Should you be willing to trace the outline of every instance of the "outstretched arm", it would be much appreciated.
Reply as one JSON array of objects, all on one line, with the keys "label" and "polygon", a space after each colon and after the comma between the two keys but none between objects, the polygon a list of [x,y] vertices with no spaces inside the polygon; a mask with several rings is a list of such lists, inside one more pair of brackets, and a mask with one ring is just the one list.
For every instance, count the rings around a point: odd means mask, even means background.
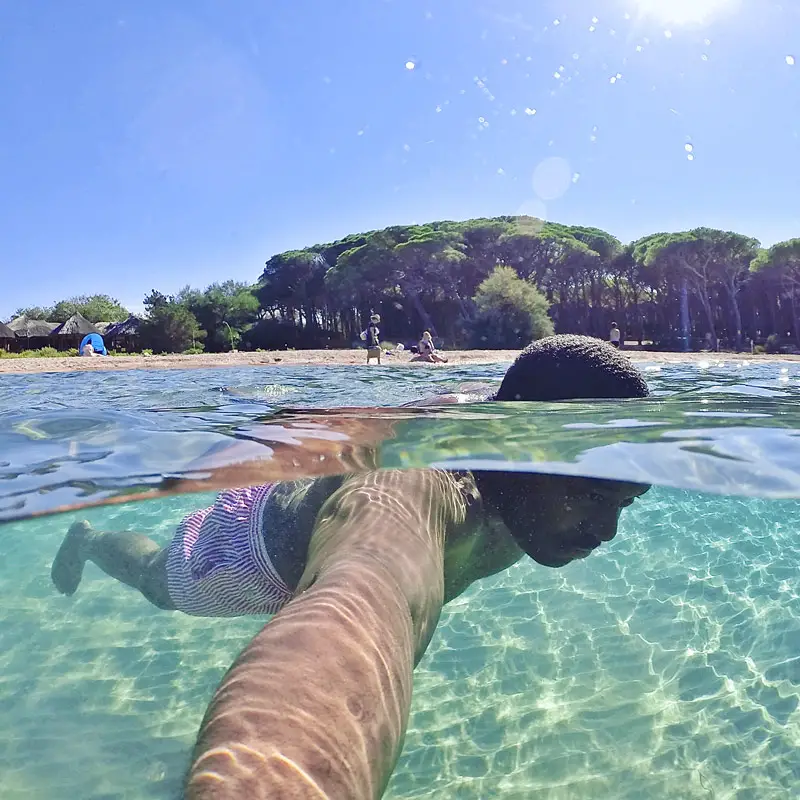
[{"label": "outstretched arm", "polygon": [[227,800],[231,798],[329,798],[333,800],[373,800],[383,793],[400,752],[410,709],[413,667],[425,651],[439,617],[443,596],[443,547],[445,528],[458,506],[449,476],[433,471],[383,472],[351,477],[321,510],[309,551],[309,561],[297,597],[256,636],[227,673],[210,704],[200,732],[186,789],[186,800]]}]

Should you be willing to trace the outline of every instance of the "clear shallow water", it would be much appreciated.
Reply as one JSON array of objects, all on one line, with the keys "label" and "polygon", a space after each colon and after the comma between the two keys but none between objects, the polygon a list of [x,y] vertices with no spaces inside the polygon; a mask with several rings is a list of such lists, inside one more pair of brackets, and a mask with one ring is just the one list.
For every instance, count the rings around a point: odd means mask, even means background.
[{"label": "clear shallow water", "polygon": [[[144,490],[155,493],[235,485],[236,474],[213,476],[208,472],[244,460],[262,460],[263,480],[337,470],[331,459],[340,457],[343,440],[353,452],[347,466],[418,467],[437,465],[546,471],[643,480],[677,488],[774,497],[800,497],[800,364],[759,364],[711,360],[703,365],[642,366],[654,391],[654,399],[644,402],[541,404],[533,415],[525,404],[490,404],[477,407],[415,410],[366,412],[361,410],[333,416],[312,411],[340,406],[395,406],[438,393],[466,388],[475,394],[496,389],[507,364],[447,369],[304,368],[270,367],[250,369],[2,376],[0,396],[0,520],[18,518],[66,506]],[[206,481],[175,487],[175,476]]]},{"label": "clear shallow water", "polygon": [[[480,584],[447,607],[431,648],[416,673],[413,715],[403,756],[387,798],[787,798],[800,780],[800,679],[799,504],[795,481],[797,365],[674,367],[646,373],[662,399],[631,415],[621,406],[545,408],[537,427],[518,416],[411,418],[381,453],[410,463],[482,457],[504,458],[529,469],[531,452],[543,463],[580,471],[590,457],[617,474],[637,451],[638,468],[661,469],[665,481],[624,513],[618,537],[590,558],[555,571],[526,562]],[[203,710],[226,667],[264,620],[205,620],[158,611],[89,565],[79,592],[69,600],[56,594],[49,581],[50,563],[66,528],[77,518],[88,518],[97,528],[141,530],[166,543],[181,516],[214,498],[204,493],[6,523],[0,529],[4,557],[0,570],[0,702],[4,798],[176,798]],[[462,381],[499,381],[504,365],[461,370],[255,370],[18,378],[3,377],[0,459],[7,461],[0,493],[12,517],[97,488],[110,474],[119,487],[146,462],[151,481],[193,462],[210,446],[254,428],[253,420],[283,404],[324,406],[400,403],[423,396],[433,380],[449,390]],[[733,497],[674,488],[684,483],[720,492],[738,476],[748,477],[747,492],[765,497]],[[41,434],[19,433],[20,423]],[[97,458],[81,460],[84,446]]]}]

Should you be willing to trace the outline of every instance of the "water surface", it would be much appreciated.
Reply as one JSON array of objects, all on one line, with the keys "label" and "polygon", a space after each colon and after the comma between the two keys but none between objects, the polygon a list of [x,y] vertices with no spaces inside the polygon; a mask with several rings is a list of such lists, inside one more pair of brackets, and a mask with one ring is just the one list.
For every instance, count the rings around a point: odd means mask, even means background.
[{"label": "water surface", "polygon": [[[729,362],[647,369],[656,398],[645,404],[557,404],[537,408],[455,409],[393,419],[392,438],[362,446],[385,466],[452,464],[628,476],[632,471],[660,484],[623,514],[618,538],[584,561],[554,571],[526,561],[477,585],[446,608],[435,638],[416,674],[413,714],[404,752],[387,798],[787,798],[800,782],[800,678],[799,505],[796,402],[800,369],[795,364],[743,365]],[[187,473],[208,450],[244,442],[268,462],[314,449],[312,439],[289,444],[276,431],[315,424],[328,433],[342,430],[342,418],[318,413],[327,406],[395,405],[467,383],[496,386],[506,365],[445,370],[265,369],[0,377],[0,512],[11,521],[0,527],[4,558],[0,571],[0,664],[4,798],[176,798],[202,713],[220,676],[264,619],[196,619],[155,609],[90,565],[75,597],[59,597],[49,582],[49,566],[65,529],[84,516],[100,529],[142,531],[166,544],[182,515],[211,502],[214,493],[188,494],[33,519],[26,516],[67,502],[109,496],[134,486],[163,486],[165,476]],[[283,408],[300,406],[313,414],[277,414]]]}]

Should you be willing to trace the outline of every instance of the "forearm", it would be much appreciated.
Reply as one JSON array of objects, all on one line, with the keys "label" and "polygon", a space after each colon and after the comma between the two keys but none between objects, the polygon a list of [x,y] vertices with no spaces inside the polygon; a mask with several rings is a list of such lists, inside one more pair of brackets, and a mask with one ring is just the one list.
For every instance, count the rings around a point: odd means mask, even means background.
[{"label": "forearm", "polygon": [[210,705],[199,736],[186,789],[186,800],[225,800],[236,798],[329,798],[335,800],[370,800],[381,796],[402,747],[402,741],[410,706],[415,637],[407,600],[395,581],[377,565],[358,562],[333,567],[302,595],[293,601],[256,636],[225,676]]}]

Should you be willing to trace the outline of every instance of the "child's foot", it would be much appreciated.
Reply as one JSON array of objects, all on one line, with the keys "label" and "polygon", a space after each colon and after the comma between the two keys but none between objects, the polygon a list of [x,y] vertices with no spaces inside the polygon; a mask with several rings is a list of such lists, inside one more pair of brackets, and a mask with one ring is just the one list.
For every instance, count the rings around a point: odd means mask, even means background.
[{"label": "child's foot", "polygon": [[69,529],[52,564],[51,573],[52,580],[59,592],[68,596],[74,594],[80,583],[85,562],[80,553],[80,547],[84,536],[92,530],[90,524],[85,521],[80,521],[73,524]]}]

